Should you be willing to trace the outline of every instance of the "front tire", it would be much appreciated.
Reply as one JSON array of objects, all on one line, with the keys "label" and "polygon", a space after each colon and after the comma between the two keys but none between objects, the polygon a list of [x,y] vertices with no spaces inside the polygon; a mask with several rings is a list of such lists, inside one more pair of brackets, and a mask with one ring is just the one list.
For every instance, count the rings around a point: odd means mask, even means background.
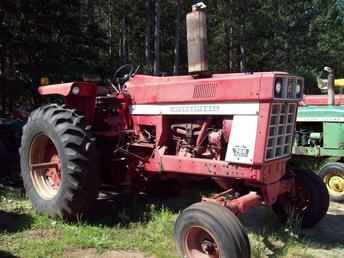
[{"label": "front tire", "polygon": [[329,163],[323,166],[320,170],[319,176],[322,178],[327,188],[330,195],[331,200],[333,201],[340,202],[344,202],[344,164],[337,162],[335,163]]},{"label": "front tire", "polygon": [[320,177],[310,170],[297,170],[295,173],[295,196],[291,196],[290,194],[284,194],[278,197],[277,201],[272,207],[282,223],[286,223],[290,219],[297,221],[304,228],[309,228],[314,226],[326,215],[329,205],[329,195],[326,187]]},{"label": "front tire", "polygon": [[98,192],[98,185],[99,181],[96,169],[96,152],[94,139],[85,129],[85,125],[82,117],[78,115],[75,111],[53,104],[39,108],[32,113],[23,129],[23,134],[20,152],[21,166],[21,173],[25,189],[28,196],[31,200],[33,206],[36,211],[54,217],[75,217],[79,216],[87,210],[95,199]]},{"label": "front tire", "polygon": [[201,257],[206,258],[250,258],[250,244],[246,233],[242,225],[239,220],[231,211],[224,207],[211,203],[197,203],[184,210],[177,220],[175,226],[175,232],[174,234],[178,253],[180,257],[195,258]]}]

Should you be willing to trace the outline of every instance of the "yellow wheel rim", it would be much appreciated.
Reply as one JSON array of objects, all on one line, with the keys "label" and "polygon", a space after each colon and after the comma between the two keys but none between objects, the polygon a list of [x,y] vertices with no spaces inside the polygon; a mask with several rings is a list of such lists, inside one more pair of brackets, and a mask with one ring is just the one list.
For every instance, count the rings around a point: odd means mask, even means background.
[{"label": "yellow wheel rim", "polygon": [[330,194],[338,196],[339,195],[344,195],[344,176],[339,173],[333,172],[331,173],[330,173],[324,177],[324,181],[327,187]]}]

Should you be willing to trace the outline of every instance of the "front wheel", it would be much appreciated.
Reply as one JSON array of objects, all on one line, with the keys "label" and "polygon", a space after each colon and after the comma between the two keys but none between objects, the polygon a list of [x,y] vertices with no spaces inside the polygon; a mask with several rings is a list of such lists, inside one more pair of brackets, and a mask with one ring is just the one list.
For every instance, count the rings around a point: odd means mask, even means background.
[{"label": "front wheel", "polygon": [[184,210],[177,220],[175,226],[175,239],[178,253],[180,257],[195,258],[250,258],[250,244],[246,233],[242,225],[239,220],[231,211],[224,207],[211,203],[197,203]]},{"label": "front wheel", "polygon": [[20,150],[21,168],[21,173],[26,192],[30,199],[34,208],[37,212],[46,214],[51,216],[68,217],[75,217],[80,215],[85,212],[97,195],[98,191],[98,178],[96,168],[96,156],[95,143],[92,137],[85,129],[85,125],[83,119],[74,111],[53,104],[39,108],[32,113],[23,129],[22,145]]},{"label": "front wheel", "polygon": [[309,228],[315,225],[326,215],[329,205],[329,195],[326,187],[320,177],[310,170],[297,170],[295,173],[295,195],[285,194],[279,196],[276,202],[272,207],[282,223],[286,222],[290,219],[300,223],[303,228]]},{"label": "front wheel", "polygon": [[335,163],[329,163],[323,166],[320,170],[319,176],[322,178],[327,188],[330,195],[331,200],[334,201],[340,202],[344,202],[344,164],[337,162]]}]

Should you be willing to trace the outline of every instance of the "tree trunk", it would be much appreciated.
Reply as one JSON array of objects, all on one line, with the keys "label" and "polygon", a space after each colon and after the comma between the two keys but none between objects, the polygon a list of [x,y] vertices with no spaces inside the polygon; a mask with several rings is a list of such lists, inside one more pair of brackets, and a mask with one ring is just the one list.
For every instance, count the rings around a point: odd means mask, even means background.
[{"label": "tree trunk", "polygon": [[107,13],[108,11],[107,20],[107,27],[108,45],[108,53],[111,58],[113,55],[112,43],[113,39],[112,32],[113,34],[113,10],[112,1],[110,0],[108,0],[107,7],[108,7]]},{"label": "tree trunk", "polygon": [[39,106],[41,101],[41,97],[39,93],[38,92],[38,88],[40,84],[41,75],[40,72],[39,65],[35,64],[35,63],[32,57],[34,55],[32,52],[31,55],[29,57],[29,64],[31,68],[31,89],[33,97],[35,108]]},{"label": "tree trunk", "polygon": [[246,56],[245,47],[243,43],[241,41],[240,48],[240,72],[242,73],[246,72]]},{"label": "tree trunk", "polygon": [[224,12],[223,15],[225,30],[225,38],[226,44],[225,42],[226,47],[227,59],[227,68],[228,72],[233,72],[233,5],[232,0],[229,0],[228,2],[224,0],[223,3],[223,8]]},{"label": "tree trunk", "polygon": [[127,64],[129,59],[128,50],[127,33],[127,19],[126,17],[122,17],[121,22],[121,37],[122,35],[121,46],[122,50],[121,51],[121,57],[122,63]]},{"label": "tree trunk", "polygon": [[176,27],[175,42],[174,55],[175,53],[174,67],[173,71],[175,75],[178,75],[179,73],[180,59],[180,47],[181,29],[181,22],[180,24],[181,16],[181,0],[176,0],[176,23],[175,21]]},{"label": "tree trunk", "polygon": [[88,23],[90,24],[94,24],[95,22],[95,7],[94,0],[88,0],[87,10],[88,18]]},{"label": "tree trunk", "polygon": [[[119,32],[118,41],[119,39],[118,44],[118,56],[121,61],[122,61],[122,57],[123,53],[122,55],[123,46],[122,31],[122,29],[120,25],[119,28]],[[121,20],[120,18],[120,22],[121,24]]]},{"label": "tree trunk", "polygon": [[159,75],[160,73],[160,17],[161,13],[160,4],[160,0],[155,0],[155,16],[154,35],[154,75]]},{"label": "tree trunk", "polygon": [[7,93],[8,93],[7,99],[8,98],[9,107],[9,111],[12,115],[14,108],[13,110],[14,102],[14,91],[13,86],[15,82],[15,67],[14,62],[13,49],[10,49],[9,58],[8,83],[8,89]]},{"label": "tree trunk", "polygon": [[1,101],[0,106],[2,107],[2,111],[5,112],[5,104],[6,100],[5,95],[5,81],[4,77],[5,69],[5,52],[2,48],[1,50],[0,55],[0,91]]},{"label": "tree trunk", "polygon": [[88,1],[86,0],[80,0],[80,11],[79,9],[80,15],[80,28],[83,33],[87,32],[87,26],[89,21],[88,16],[89,12],[88,14]]},{"label": "tree trunk", "polygon": [[145,39],[145,56],[146,72],[148,72],[150,74],[152,71],[152,61],[151,57],[152,49],[152,9],[151,11],[152,5],[152,1],[150,0],[146,0],[145,3],[145,12],[146,20]]},{"label": "tree trunk", "polygon": [[[245,47],[246,42],[245,37],[246,23],[245,12],[243,12],[241,17],[240,28],[240,47],[239,45],[240,51],[240,72],[242,73],[246,72],[246,51],[246,45]],[[243,11],[245,8],[244,6]]]}]

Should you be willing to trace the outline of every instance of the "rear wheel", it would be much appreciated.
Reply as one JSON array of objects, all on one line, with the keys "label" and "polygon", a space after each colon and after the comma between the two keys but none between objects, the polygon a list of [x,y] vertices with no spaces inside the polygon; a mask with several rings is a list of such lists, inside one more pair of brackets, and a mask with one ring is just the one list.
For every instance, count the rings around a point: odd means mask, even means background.
[{"label": "rear wheel", "polygon": [[35,110],[32,114],[23,130],[22,144],[20,149],[21,163],[21,172],[26,192],[31,200],[36,211],[47,214],[51,216],[70,217],[78,216],[86,211],[96,197],[98,192],[98,178],[96,168],[96,153],[94,140],[91,136],[85,129],[85,125],[82,118],[75,111],[63,108],[57,105],[48,105]]},{"label": "rear wheel", "polygon": [[282,223],[284,223],[291,219],[299,222],[302,227],[307,228],[313,227],[315,225],[326,215],[329,205],[329,195],[326,187],[319,176],[310,170],[297,170],[295,173],[295,189],[296,187],[295,197],[288,194],[281,195],[272,207]]},{"label": "rear wheel", "polygon": [[250,244],[246,233],[238,218],[228,209],[216,204],[208,203],[197,203],[184,210],[177,220],[175,226],[175,238],[178,252],[180,257],[195,258],[246,258],[250,257]]},{"label": "rear wheel", "polygon": [[344,164],[340,163],[336,162],[338,163],[329,163],[323,166],[320,170],[319,176],[322,178],[327,188],[330,195],[331,200],[339,202],[344,202]]}]

